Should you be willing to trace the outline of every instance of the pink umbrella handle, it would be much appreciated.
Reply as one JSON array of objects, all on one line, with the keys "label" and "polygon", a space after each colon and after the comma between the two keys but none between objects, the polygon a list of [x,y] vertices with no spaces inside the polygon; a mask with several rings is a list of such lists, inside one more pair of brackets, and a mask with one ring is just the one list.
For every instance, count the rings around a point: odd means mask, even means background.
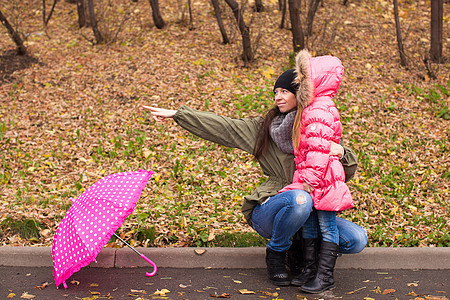
[{"label": "pink umbrella handle", "polygon": [[143,254],[139,255],[145,260],[153,267],[153,271],[151,273],[147,272],[146,271],[146,276],[151,277],[155,275],[157,271],[157,267],[155,263],[148,258]]}]

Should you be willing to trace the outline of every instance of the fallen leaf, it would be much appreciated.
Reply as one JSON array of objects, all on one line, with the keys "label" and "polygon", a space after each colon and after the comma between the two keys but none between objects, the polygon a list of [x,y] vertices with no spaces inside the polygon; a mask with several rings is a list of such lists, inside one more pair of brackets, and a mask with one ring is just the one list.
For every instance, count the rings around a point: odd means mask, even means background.
[{"label": "fallen leaf", "polygon": [[89,283],[89,287],[97,287],[100,285],[96,283],[91,283],[90,285]]},{"label": "fallen leaf", "polygon": [[215,233],[213,228],[210,232],[207,240],[210,241],[211,241],[215,239]]},{"label": "fallen leaf", "polygon": [[194,252],[198,255],[202,255],[207,251],[204,249],[195,249]]},{"label": "fallen leaf", "polygon": [[24,292],[21,296],[21,298],[26,299],[31,299],[35,298],[35,295],[29,294],[28,292]]},{"label": "fallen leaf", "polygon": [[170,292],[170,291],[166,289],[161,289],[163,290],[156,289],[158,290],[153,293],[156,295],[165,296],[166,294]]},{"label": "fallen leaf", "polygon": [[214,293],[216,294],[210,294],[210,297],[219,298],[231,298],[231,295],[226,293],[223,293],[219,295],[220,294]]},{"label": "fallen leaf", "polygon": [[17,295],[13,293],[9,293],[7,297],[8,298],[12,298],[16,296]]},{"label": "fallen leaf", "polygon": [[366,288],[367,287],[362,287],[360,288],[359,288],[350,292],[346,293],[349,294],[353,294],[361,290]]},{"label": "fallen leaf", "polygon": [[394,289],[386,289],[381,293],[384,295],[396,292],[396,290]]},{"label": "fallen leaf", "polygon": [[242,282],[238,280],[234,280],[233,278],[233,281],[234,283],[241,284]]},{"label": "fallen leaf", "polygon": [[[278,297],[279,294],[277,292],[273,293],[266,291],[256,291],[258,292],[268,296],[277,297]],[[298,299],[298,296],[297,297]]]},{"label": "fallen leaf", "polygon": [[376,300],[374,298],[368,297],[366,297],[362,299],[366,300]]},{"label": "fallen leaf", "polygon": [[254,291],[250,291],[246,289],[240,289],[237,291],[241,294],[255,294],[255,293]]},{"label": "fallen leaf", "polygon": [[182,288],[187,288],[187,286],[182,284],[179,284],[179,287]]},{"label": "fallen leaf", "polygon": [[73,280],[72,279],[71,284],[75,284],[78,285],[81,283],[79,281]]},{"label": "fallen leaf", "polygon": [[50,285],[48,284],[50,283],[46,282],[40,285],[35,287],[37,289],[41,290]]},{"label": "fallen leaf", "polygon": [[418,286],[418,282],[420,281],[414,281],[416,282],[408,283],[407,286],[410,287],[417,287]]},{"label": "fallen leaf", "polygon": [[377,286],[377,288],[376,286],[374,290],[370,290],[376,293],[381,294],[381,290],[379,286]]},{"label": "fallen leaf", "polygon": [[101,293],[96,291],[90,291],[91,295],[101,295]]}]

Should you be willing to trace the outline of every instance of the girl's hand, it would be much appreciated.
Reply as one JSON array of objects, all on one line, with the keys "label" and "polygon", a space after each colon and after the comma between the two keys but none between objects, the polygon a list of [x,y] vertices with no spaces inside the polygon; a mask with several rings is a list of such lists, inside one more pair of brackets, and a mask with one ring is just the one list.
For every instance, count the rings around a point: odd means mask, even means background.
[{"label": "girl's hand", "polygon": [[337,155],[341,159],[344,154],[344,148],[339,144],[335,143],[331,141],[330,155]]},{"label": "girl's hand", "polygon": [[158,122],[163,122],[165,119],[170,118],[170,119],[173,118],[176,112],[176,110],[163,109],[161,108],[154,107],[142,105],[142,108],[149,110],[154,119]]},{"label": "girl's hand", "polygon": [[311,193],[314,191],[314,188],[307,183],[305,182],[303,182],[303,188],[306,192]]}]

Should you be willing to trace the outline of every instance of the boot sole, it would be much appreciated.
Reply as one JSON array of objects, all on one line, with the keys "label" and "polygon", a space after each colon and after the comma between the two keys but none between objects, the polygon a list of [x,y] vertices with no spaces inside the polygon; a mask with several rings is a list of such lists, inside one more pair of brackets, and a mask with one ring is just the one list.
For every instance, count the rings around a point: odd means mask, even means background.
[{"label": "boot sole", "polygon": [[318,294],[324,292],[328,290],[333,290],[335,287],[335,285],[331,285],[333,286],[330,286],[318,291],[314,290],[306,290],[303,288],[301,288],[302,291],[307,293],[314,294]]},{"label": "boot sole", "polygon": [[306,284],[308,282],[301,282],[291,281],[291,282],[290,284],[294,286],[300,287]]},{"label": "boot sole", "polygon": [[290,281],[282,282],[276,282],[271,280],[271,283],[277,286],[288,286],[292,283]]}]

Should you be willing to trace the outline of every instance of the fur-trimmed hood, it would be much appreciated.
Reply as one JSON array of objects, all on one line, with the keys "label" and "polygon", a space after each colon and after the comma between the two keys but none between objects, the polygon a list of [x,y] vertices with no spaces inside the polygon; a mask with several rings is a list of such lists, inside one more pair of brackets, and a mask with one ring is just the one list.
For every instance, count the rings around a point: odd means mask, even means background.
[{"label": "fur-trimmed hood", "polygon": [[297,76],[295,80],[299,85],[296,95],[298,106],[304,108],[311,104],[315,97],[327,96],[333,98],[339,88],[343,78],[344,68],[341,62],[337,57],[329,56],[312,57],[306,49],[300,51],[297,55],[295,60],[296,62],[295,72]]}]

